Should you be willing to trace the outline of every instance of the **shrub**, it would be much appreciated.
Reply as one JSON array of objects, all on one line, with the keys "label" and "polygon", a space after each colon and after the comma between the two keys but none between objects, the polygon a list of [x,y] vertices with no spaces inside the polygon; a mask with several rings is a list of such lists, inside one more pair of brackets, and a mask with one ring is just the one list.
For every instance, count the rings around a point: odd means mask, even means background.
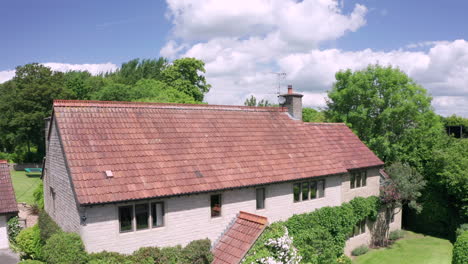
[{"label": "shrub", "polygon": [[65,263],[70,264],[83,264],[87,262],[88,256],[85,251],[84,246],[78,234],[72,233],[59,232],[53,235],[48,239],[46,244],[43,249],[44,260],[48,263],[53,264],[61,264]]},{"label": "shrub", "polygon": [[452,264],[464,264],[468,263],[468,231],[464,231],[460,236],[458,236],[456,241],[454,245],[453,251]]},{"label": "shrub", "polygon": [[352,264],[352,260],[347,256],[343,254],[344,255],[341,255],[338,259],[337,257],[336,263],[339,264]]},{"label": "shrub", "polygon": [[36,188],[33,193],[34,200],[35,206],[37,206],[38,209],[44,209],[44,203],[43,186],[43,182],[41,181],[39,185]]},{"label": "shrub", "polygon": [[16,244],[19,251],[22,259],[34,259],[38,260],[42,259],[42,250],[43,244],[40,238],[40,231],[38,225],[35,225],[32,227],[24,229],[20,232],[16,238]]},{"label": "shrub", "polygon": [[130,256],[114,252],[110,252],[104,251],[102,252],[89,254],[88,260],[88,264],[131,264],[135,263],[134,259]]},{"label": "shrub", "polygon": [[172,247],[168,247],[162,248],[160,249],[161,255],[160,263],[169,264],[176,264],[180,263],[180,257],[182,250],[182,248],[179,244],[178,246]]},{"label": "shrub", "polygon": [[24,260],[18,263],[19,264],[45,264],[44,262],[37,260],[31,260],[27,259],[29,260]]},{"label": "shrub", "polygon": [[9,219],[7,225],[8,231],[8,235],[10,242],[15,243],[16,243],[16,238],[20,232],[22,228],[21,227],[18,220],[18,216],[16,216]]},{"label": "shrub", "polygon": [[39,214],[38,223],[40,230],[41,240],[45,242],[46,241],[53,235],[62,231],[61,229],[47,213],[45,210],[41,210]]},{"label": "shrub", "polygon": [[255,263],[256,259],[266,258],[270,256],[270,251],[265,245],[269,239],[275,239],[281,237],[285,234],[284,222],[276,222],[266,227],[264,231],[260,236],[246,255],[241,263]]},{"label": "shrub", "polygon": [[160,263],[161,259],[161,250],[157,247],[144,247],[139,249],[133,253],[133,260],[139,263],[144,262],[150,260],[154,263]]},{"label": "shrub", "polygon": [[213,256],[210,250],[211,248],[211,243],[209,239],[205,239],[201,240],[196,240],[191,242],[182,250],[181,255],[181,263],[192,264],[210,264],[213,260]]},{"label": "shrub", "polygon": [[359,256],[365,254],[369,251],[369,249],[367,245],[362,245],[358,247],[354,249],[351,253],[353,256]]},{"label": "shrub", "polygon": [[395,230],[391,232],[390,231],[389,238],[391,240],[396,240],[404,237],[405,236],[405,232],[402,230]]},{"label": "shrub", "polygon": [[461,225],[456,229],[456,234],[457,238],[459,236],[466,231],[468,231],[468,223],[465,223]]}]

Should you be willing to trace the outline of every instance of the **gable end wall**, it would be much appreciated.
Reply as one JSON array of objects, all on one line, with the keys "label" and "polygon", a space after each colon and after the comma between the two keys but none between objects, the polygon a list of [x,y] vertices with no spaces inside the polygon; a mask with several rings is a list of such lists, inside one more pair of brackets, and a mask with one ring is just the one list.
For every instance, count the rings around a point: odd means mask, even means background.
[{"label": "gable end wall", "polygon": [[[66,166],[64,155],[56,124],[54,121],[52,125],[50,138],[49,142],[45,169],[46,169],[44,177],[44,196],[45,210],[57,223],[65,232],[74,232],[79,233],[80,227],[80,218],[75,197],[70,180],[71,179]],[[55,190],[55,206],[52,198],[51,187]]]}]

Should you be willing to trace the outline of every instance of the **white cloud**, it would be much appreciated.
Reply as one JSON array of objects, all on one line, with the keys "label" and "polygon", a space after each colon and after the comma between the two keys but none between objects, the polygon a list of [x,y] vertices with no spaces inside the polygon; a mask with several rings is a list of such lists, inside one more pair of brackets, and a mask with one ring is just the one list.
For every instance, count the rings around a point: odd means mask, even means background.
[{"label": "white cloud", "polygon": [[207,80],[214,86],[205,98],[209,103],[220,104],[242,104],[246,98],[252,94],[260,99],[264,98],[276,102],[277,78],[272,72],[287,72],[287,78],[283,84],[293,84],[294,89],[304,93],[304,104],[308,106],[324,107],[326,91],[330,89],[334,81],[334,74],[341,69],[359,70],[370,64],[390,65],[400,68],[422,85],[434,96],[435,110],[442,114],[457,113],[468,117],[468,110],[465,106],[468,96],[468,42],[464,40],[448,41],[429,41],[411,44],[403,48],[385,52],[368,49],[353,51],[320,48],[321,43],[338,39],[348,32],[353,32],[365,25],[367,8],[362,5],[355,5],[350,14],[343,13],[343,3],[335,0],[306,0],[302,1],[284,0],[219,1],[213,0],[168,0],[168,16],[174,25],[172,38],[160,53],[177,57],[189,56],[201,59],[206,62]]},{"label": "white cloud", "polygon": [[[94,75],[102,73],[111,72],[115,71],[118,67],[114,63],[91,64],[76,64],[58,63],[50,62],[48,63],[41,63],[45,66],[50,68],[55,71],[67,72],[70,71],[87,71]],[[15,74],[15,70],[7,70],[5,71],[0,71],[0,83],[5,82],[13,78]]]}]

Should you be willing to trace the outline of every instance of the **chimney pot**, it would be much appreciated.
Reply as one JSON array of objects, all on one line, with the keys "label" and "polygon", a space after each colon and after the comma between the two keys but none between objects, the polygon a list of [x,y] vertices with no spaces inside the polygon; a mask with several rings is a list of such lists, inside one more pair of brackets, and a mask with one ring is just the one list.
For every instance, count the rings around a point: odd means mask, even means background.
[{"label": "chimney pot", "polygon": [[293,90],[292,85],[288,85],[288,94],[293,94]]}]

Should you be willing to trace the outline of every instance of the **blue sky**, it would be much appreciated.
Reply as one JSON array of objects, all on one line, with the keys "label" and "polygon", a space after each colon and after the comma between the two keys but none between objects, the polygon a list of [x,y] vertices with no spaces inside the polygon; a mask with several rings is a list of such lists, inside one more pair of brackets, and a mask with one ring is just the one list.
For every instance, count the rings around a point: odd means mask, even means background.
[{"label": "blue sky", "polygon": [[110,63],[115,67],[133,58],[153,58],[163,55],[172,59],[185,56],[193,56],[204,60],[207,64],[207,78],[214,86],[207,99],[209,103],[240,104],[251,94],[274,100],[271,89],[276,80],[268,73],[272,71],[284,71],[289,74],[285,82],[292,84],[307,95],[306,105],[323,108],[325,91],[332,85],[334,71],[346,68],[359,69],[370,63],[380,63],[401,68],[430,91],[434,98],[434,106],[439,113],[447,115],[454,112],[468,116],[468,107],[462,108],[468,101],[468,80],[459,74],[468,71],[468,15],[468,1],[456,0],[443,1],[359,0],[307,0],[296,2],[292,0],[250,1],[225,1],[202,0],[189,3],[180,0],[154,1],[97,1],[19,0],[15,1],[1,1],[0,31],[3,37],[0,43],[0,82],[10,78],[15,67],[29,62],[40,62],[59,70],[71,69],[69,64],[81,69],[98,70],[101,64]]}]

